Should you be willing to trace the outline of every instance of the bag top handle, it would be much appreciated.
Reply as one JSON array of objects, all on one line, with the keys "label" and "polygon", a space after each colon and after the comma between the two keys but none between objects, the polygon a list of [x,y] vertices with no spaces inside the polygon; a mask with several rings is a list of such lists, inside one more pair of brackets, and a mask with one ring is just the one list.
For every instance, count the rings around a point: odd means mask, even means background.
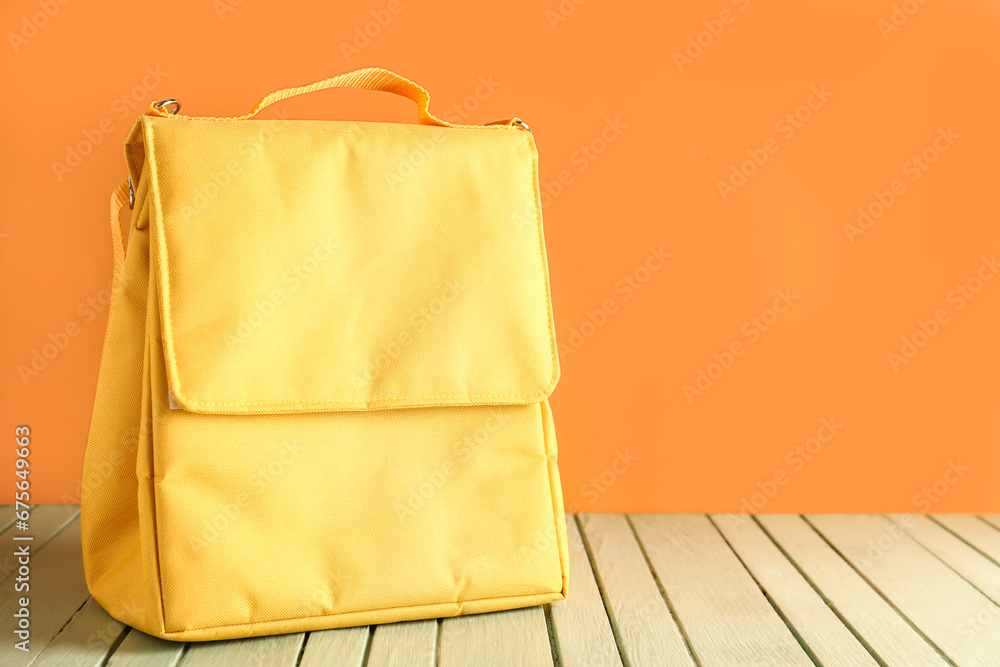
[{"label": "bag top handle", "polygon": [[[264,97],[245,115],[233,117],[210,117],[188,116],[179,114],[181,103],[174,99],[151,103],[143,115],[184,118],[191,120],[228,120],[237,121],[250,119],[264,108],[286,98],[335,87],[345,87],[388,92],[404,96],[414,101],[418,107],[418,124],[445,127],[471,127],[451,124],[432,115],[429,110],[429,92],[414,82],[384,68],[370,67],[339,75],[307,85],[279,90]],[[113,191],[111,199],[111,223],[114,258],[113,299],[119,277],[124,266],[125,251],[119,217],[120,211],[127,204],[131,210],[134,202],[134,193],[131,178],[127,178]],[[530,132],[528,125],[516,117],[485,123],[485,127],[516,127]]]},{"label": "bag top handle", "polygon": [[[401,95],[414,101],[417,105],[418,124],[446,127],[452,127],[451,124],[432,115],[429,110],[429,92],[412,81],[383,68],[370,67],[339,75],[307,85],[280,90],[267,95],[256,104],[250,112],[242,116],[232,117],[205,117],[181,116],[177,113],[180,105],[174,100],[169,100],[170,104],[162,103],[154,103],[146,110],[146,115],[165,116],[174,116],[197,120],[248,120],[264,108],[281,100],[291,97],[329,88],[342,87],[381,91]],[[172,106],[172,110],[164,109]]]}]

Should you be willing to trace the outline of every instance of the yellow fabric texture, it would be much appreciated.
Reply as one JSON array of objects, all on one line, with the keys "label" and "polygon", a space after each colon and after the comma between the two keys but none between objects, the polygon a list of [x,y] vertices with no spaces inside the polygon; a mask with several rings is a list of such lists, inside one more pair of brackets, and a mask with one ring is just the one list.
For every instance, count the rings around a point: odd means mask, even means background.
[{"label": "yellow fabric texture", "polygon": [[85,572],[91,594],[112,616],[147,633],[176,641],[214,640],[495,611],[540,604],[566,597],[568,562],[554,428],[547,400],[559,376],[540,211],[536,151],[531,134],[511,125],[451,126],[430,116],[424,89],[385,70],[367,70],[266,97],[254,111],[275,99],[332,85],[350,85],[410,95],[420,108],[417,125],[332,121],[201,119],[150,112],[137,119],[125,147],[136,200],[125,254],[116,212],[128,198],[127,182],[112,196],[112,234],[115,244],[114,290],[83,477],[82,529]]}]

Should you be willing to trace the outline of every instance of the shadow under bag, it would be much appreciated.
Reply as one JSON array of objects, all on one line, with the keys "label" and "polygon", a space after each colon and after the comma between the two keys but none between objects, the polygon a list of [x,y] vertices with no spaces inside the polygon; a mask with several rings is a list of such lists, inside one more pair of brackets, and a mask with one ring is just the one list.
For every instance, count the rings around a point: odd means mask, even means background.
[{"label": "shadow under bag", "polygon": [[[200,118],[178,115],[179,103],[153,105],[134,125],[125,145],[129,176],[112,197],[115,281],[82,486],[82,544],[90,593],[114,618],[152,635],[180,641],[215,640],[477,613],[536,605],[565,598],[568,570],[565,523],[556,460],[556,442],[548,400],[559,375],[541,218],[535,145],[528,127],[515,118],[486,126],[454,126],[429,114],[427,91],[389,71],[372,68],[272,94],[243,118]],[[397,93],[417,102],[419,124],[250,119],[261,108],[286,97],[338,85]],[[125,253],[117,213],[134,195],[134,209]]]}]

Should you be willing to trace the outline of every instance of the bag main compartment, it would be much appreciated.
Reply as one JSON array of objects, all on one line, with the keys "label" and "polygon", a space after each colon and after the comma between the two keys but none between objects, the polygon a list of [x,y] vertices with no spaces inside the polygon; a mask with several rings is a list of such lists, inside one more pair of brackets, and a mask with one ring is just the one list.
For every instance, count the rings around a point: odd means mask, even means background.
[{"label": "bag main compartment", "polygon": [[[246,127],[249,144],[230,135],[222,144],[257,148],[227,154],[209,140],[220,132],[209,123],[143,117],[133,135],[146,159],[137,174],[136,214],[109,322],[83,484],[84,561],[91,593],[115,617],[153,635],[180,640],[220,639],[481,612],[543,603],[565,597],[567,566],[565,529],[548,395],[558,378],[541,228],[523,231],[524,197],[536,199],[534,146],[517,130],[414,127],[421,142],[431,130],[464,135],[436,140],[441,162],[409,176],[411,193],[370,192],[396,157],[373,167],[371,135],[394,147],[401,139],[377,124],[301,123],[254,144],[259,128]],[[338,172],[305,166],[295,179],[273,176],[288,154],[323,161],[333,152],[352,166]],[[421,179],[440,180],[439,201],[416,205]],[[222,181],[214,164],[228,165],[239,154],[245,160]],[[210,166],[193,164],[196,155],[215,155]],[[453,200],[465,197],[474,209],[460,212]],[[447,154],[461,149],[469,154],[462,163]],[[410,201],[404,211],[389,201]],[[300,181],[313,178],[305,194]]]}]

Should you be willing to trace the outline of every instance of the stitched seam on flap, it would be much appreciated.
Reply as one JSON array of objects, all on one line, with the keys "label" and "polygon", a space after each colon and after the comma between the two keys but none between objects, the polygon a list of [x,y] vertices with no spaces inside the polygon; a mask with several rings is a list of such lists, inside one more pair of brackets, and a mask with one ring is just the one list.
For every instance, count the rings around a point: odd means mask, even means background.
[{"label": "stitched seam on flap", "polygon": [[[497,399],[512,398],[523,399],[541,397],[545,394],[494,394],[492,395],[455,395],[387,397],[367,400],[361,399],[319,399],[276,401],[244,402],[202,402],[201,405],[224,406],[256,406],[279,405],[308,405],[320,403],[324,404],[333,403],[345,406],[363,406],[380,403],[388,403],[402,401],[414,402],[416,408],[416,402],[424,400],[457,399],[466,399],[470,401],[484,399]],[[174,397],[176,402],[177,396],[175,392]]]},{"label": "stitched seam on flap", "polygon": [[[150,179],[149,187],[150,215],[149,226],[152,232],[155,227],[157,274],[157,290],[161,319],[161,338],[164,351],[165,365],[173,395],[178,396],[181,392],[181,383],[176,365],[170,315],[170,282],[168,268],[164,218],[162,210],[153,126],[148,116],[142,116],[146,148]],[[154,212],[156,216],[155,226],[153,219]]]},{"label": "stitched seam on flap", "polygon": [[547,396],[554,387],[558,379],[559,371],[558,349],[556,343],[552,306],[551,291],[548,270],[547,256],[544,243],[544,237],[540,197],[540,189],[538,181],[538,155],[530,134],[524,134],[532,159],[532,172],[533,194],[535,201],[537,228],[539,243],[540,258],[546,298],[546,311],[548,320],[552,371],[552,375],[549,385],[541,393],[534,396]]}]

